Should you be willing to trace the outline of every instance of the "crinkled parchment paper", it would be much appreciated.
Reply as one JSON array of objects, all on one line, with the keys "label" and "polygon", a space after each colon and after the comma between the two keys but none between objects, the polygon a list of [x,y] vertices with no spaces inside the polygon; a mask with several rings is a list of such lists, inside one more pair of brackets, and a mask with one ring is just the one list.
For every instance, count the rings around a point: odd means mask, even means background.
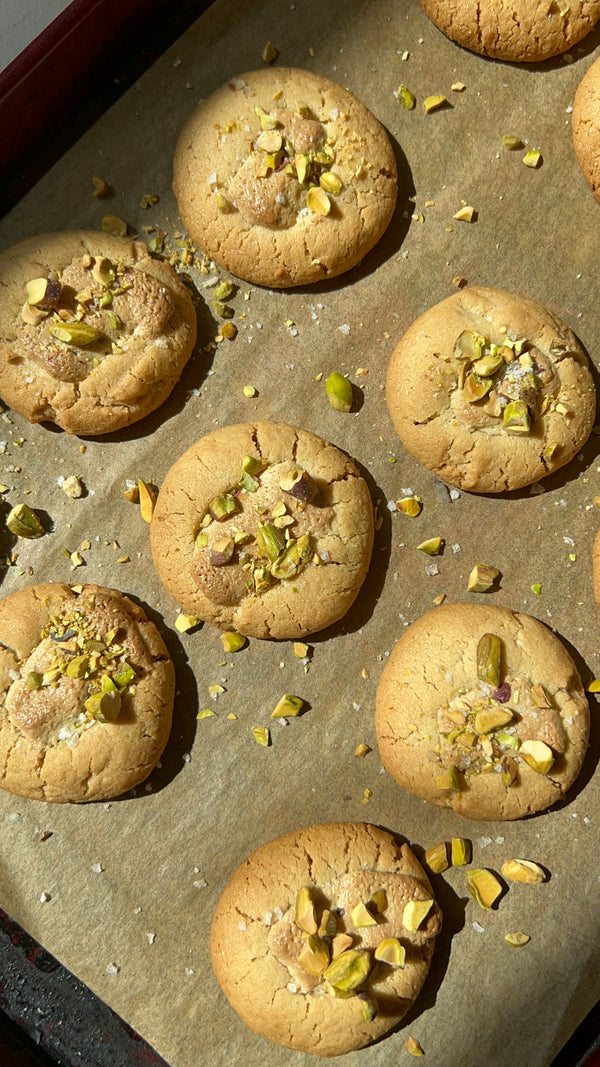
[{"label": "crinkled parchment paper", "polygon": [[[457,48],[429,23],[415,0],[313,0],[235,4],[218,1],[77,144],[0,224],[2,246],[45,230],[100,226],[102,214],[118,214],[143,236],[142,226],[162,226],[173,244],[179,221],[170,187],[172,155],[179,129],[197,101],[230,77],[258,66],[269,38],[279,51],[278,63],[316,70],[353,90],[385,124],[396,146],[400,175],[399,207],[388,233],[360,267],[333,282],[301,291],[273,292],[241,283],[232,301],[239,336],[216,346],[209,273],[182,265],[199,290],[199,347],[170,400],[155,414],[123,434],[84,441],[5,413],[0,419],[0,475],[9,503],[27,502],[52,519],[52,531],[39,541],[17,543],[18,559],[4,574],[3,593],[46,579],[101,582],[128,591],[146,605],[164,630],[179,673],[174,731],[160,769],[135,793],[106,804],[62,808],[0,795],[0,905],[143,1034],[174,1067],[203,1064],[307,1064],[310,1056],[283,1050],[250,1033],[228,1006],[211,972],[207,943],[213,908],[233,868],[263,841],[299,826],[333,819],[370,820],[396,832],[421,849],[458,834],[472,839],[475,865],[496,868],[513,856],[537,860],[551,873],[544,885],[513,885],[494,911],[482,911],[465,890],[464,870],[456,868],[435,880],[446,923],[427,985],[406,1026],[375,1047],[345,1057],[348,1064],[404,1063],[409,1032],[420,1040],[430,1065],[547,1065],[599,996],[597,832],[600,820],[597,725],[584,770],[566,805],[516,824],[468,822],[403,793],[380,768],[373,728],[374,697],[384,660],[404,628],[445,592],[449,601],[472,597],[534,614],[559,632],[587,681],[600,672],[597,608],[592,598],[590,549],[598,524],[597,438],[563,471],[530,490],[494,498],[452,493],[404,453],[383,402],[385,371],[394,344],[415,316],[454,291],[454,278],[513,290],[542,303],[573,327],[596,365],[600,359],[600,282],[597,266],[600,214],[571,149],[570,105],[600,39],[596,32],[568,57],[530,68],[492,62]],[[381,517],[370,574],[355,607],[343,622],[314,639],[307,673],[290,643],[253,643],[234,656],[223,654],[219,633],[208,626],[181,637],[173,627],[179,608],[161,588],[150,559],[148,528],[123,493],[128,478],[160,483],[173,460],[195,439],[216,426],[257,417],[287,420],[320,434],[355,457],[365,472]],[[348,374],[361,391],[360,410],[346,416],[329,408],[323,380],[332,369]],[[467,576],[475,563],[490,563],[502,571],[500,589],[492,594],[467,594]],[[306,713],[282,727],[268,717],[284,691],[307,701]],[[502,135],[515,135],[543,155],[535,171],[502,147]],[[387,508],[409,489],[422,496],[423,512],[414,520]],[[434,560],[415,550],[420,541],[439,534],[447,541],[444,554]],[[70,500],[57,482],[73,473],[83,478],[88,495]],[[116,191],[110,202],[92,197],[92,175],[102,176]],[[403,82],[417,96],[416,109],[406,112],[393,94]],[[504,944],[505,932],[529,932],[531,943],[517,951]],[[431,94],[445,94],[450,106],[426,115],[422,101]],[[272,746],[257,746],[251,727],[270,724]],[[67,555],[86,541],[85,564],[73,571]],[[463,202],[476,208],[476,222],[453,221]],[[139,201],[149,193],[161,199],[145,211]],[[217,715],[197,722],[196,713],[209,705]],[[213,705],[208,688],[216,683],[225,689]],[[363,759],[353,754],[360,742],[372,747]]]}]

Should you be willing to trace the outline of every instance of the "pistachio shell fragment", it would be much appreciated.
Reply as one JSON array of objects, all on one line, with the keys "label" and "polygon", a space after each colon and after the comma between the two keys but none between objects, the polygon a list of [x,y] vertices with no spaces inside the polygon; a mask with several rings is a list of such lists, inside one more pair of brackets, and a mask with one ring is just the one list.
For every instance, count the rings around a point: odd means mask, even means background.
[{"label": "pistachio shell fragment", "polygon": [[295,919],[298,926],[308,934],[316,934],[318,928],[315,915],[314,903],[312,897],[310,887],[302,887],[297,894],[295,904]]},{"label": "pistachio shell fragment", "polygon": [[425,861],[428,867],[435,873],[441,873],[447,869],[449,865],[447,854],[447,847],[445,842],[441,842],[426,850],[425,855]]},{"label": "pistachio shell fragment", "polygon": [[500,576],[500,571],[493,567],[488,565],[478,564],[472,570],[469,576],[467,588],[469,592],[484,592],[489,591]]},{"label": "pistachio shell fragment", "polygon": [[499,686],[502,651],[502,641],[497,635],[490,633],[484,633],[478,642],[477,653],[477,675],[479,679],[491,685],[495,688]]},{"label": "pistachio shell fragment", "polygon": [[514,859],[504,863],[501,868],[501,873],[507,880],[517,882],[529,884],[536,884],[545,881],[545,872],[539,865],[532,861],[520,859]]},{"label": "pistachio shell fragment", "polygon": [[377,946],[374,955],[376,960],[386,963],[394,967],[402,967],[405,963],[406,952],[403,945],[395,938],[383,939]]},{"label": "pistachio shell fragment", "polygon": [[301,698],[291,695],[283,695],[270,716],[276,718],[289,717],[296,717],[301,713],[304,703]]},{"label": "pistachio shell fragment", "polygon": [[486,869],[473,868],[467,872],[466,879],[468,890],[482,908],[490,909],[502,892],[502,887],[500,883],[492,872]]},{"label": "pistachio shell fragment", "polygon": [[452,838],[451,845],[451,852],[452,866],[461,866],[467,864],[471,861],[471,856],[472,850],[471,843],[468,839],[458,838]]},{"label": "pistachio shell fragment", "polygon": [[45,532],[36,514],[25,504],[21,503],[13,507],[10,511],[6,519],[6,526],[16,537],[27,539],[36,539],[43,536]]},{"label": "pistachio shell fragment", "polygon": [[330,962],[330,955],[328,946],[324,940],[316,935],[311,934],[299,955],[298,960],[301,966],[310,974],[316,977],[320,977],[328,966]]},{"label": "pistachio shell fragment", "polygon": [[342,953],[328,966],[323,975],[324,979],[335,989],[345,992],[353,991],[364,982],[371,968],[371,963],[368,953],[350,949]]},{"label": "pistachio shell fragment", "polygon": [[519,755],[537,774],[547,774],[550,770],[554,762],[554,757],[551,748],[542,741],[536,740],[527,740],[521,743],[519,751]]},{"label": "pistachio shell fragment", "polygon": [[364,902],[361,902],[352,909],[351,915],[352,923],[357,929],[359,928],[373,926],[377,925],[377,921]]},{"label": "pistachio shell fragment", "polygon": [[352,383],[342,375],[337,372],[332,372],[328,377],[326,381],[326,391],[329,398],[330,405],[336,410],[346,412],[350,412],[353,400],[353,394]]},{"label": "pistachio shell fragment", "polygon": [[434,903],[432,898],[427,900],[413,900],[408,902],[403,909],[402,923],[405,929],[411,932],[416,932],[419,928],[431,910]]},{"label": "pistachio shell fragment", "polygon": [[530,935],[520,931],[512,933],[505,934],[504,940],[512,947],[521,947],[528,943],[531,939]]}]

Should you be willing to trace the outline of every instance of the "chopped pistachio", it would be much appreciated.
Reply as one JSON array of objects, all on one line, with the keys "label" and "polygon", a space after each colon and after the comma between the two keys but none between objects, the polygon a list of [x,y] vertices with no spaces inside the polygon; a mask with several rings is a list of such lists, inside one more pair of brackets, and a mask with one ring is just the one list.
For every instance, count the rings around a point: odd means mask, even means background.
[{"label": "chopped pistachio", "polygon": [[306,200],[306,205],[311,212],[324,216],[330,215],[331,207],[331,202],[326,191],[320,187],[314,186],[308,190]]},{"label": "chopped pistachio", "polygon": [[99,177],[92,177],[93,187],[93,195],[97,198],[102,199],[110,196],[111,191],[110,187],[106,181]]},{"label": "chopped pistachio", "polygon": [[522,161],[527,168],[536,169],[540,164],[542,159],[540,150],[529,150],[523,158]]},{"label": "chopped pistachio", "polygon": [[150,484],[146,483],[140,478],[138,478],[138,487],[140,510],[141,518],[147,523],[151,523],[155,506],[156,494],[153,488]]},{"label": "chopped pistachio", "polygon": [[72,345],[83,346],[90,344],[99,339],[100,333],[96,328],[85,323],[73,321],[75,322],[55,322],[49,328],[49,333],[58,340],[64,343]]},{"label": "chopped pistachio", "polygon": [[346,992],[354,990],[364,982],[371,968],[371,962],[368,953],[352,949],[348,949],[335,958],[325,971],[322,977],[336,990]]},{"label": "chopped pistachio", "polygon": [[288,717],[297,717],[301,712],[305,702],[301,698],[287,694],[282,696],[272,713],[271,717],[277,718]]},{"label": "chopped pistachio", "polygon": [[199,711],[196,716],[197,720],[202,720],[211,717],[216,717],[216,712],[212,709],[206,708]]},{"label": "chopped pistachio", "polygon": [[455,789],[460,790],[462,785],[460,773],[457,767],[452,765],[435,778],[435,783],[439,789]]},{"label": "chopped pistachio", "polygon": [[529,409],[526,403],[521,400],[515,400],[508,403],[504,409],[503,418],[503,426],[507,433],[522,435],[528,434],[531,429],[531,418]]},{"label": "chopped pistachio", "polygon": [[352,946],[353,942],[352,936],[343,933],[341,934],[336,934],[333,939],[331,947],[331,952],[332,960],[335,959],[345,951]]},{"label": "chopped pistachio", "polygon": [[305,971],[316,977],[320,977],[328,966],[330,962],[330,952],[327,943],[318,936],[314,934],[310,934],[298,957],[298,961]]},{"label": "chopped pistachio", "polygon": [[231,494],[226,493],[213,498],[209,504],[209,510],[215,520],[221,521],[238,511],[239,507],[238,503],[235,497]]},{"label": "chopped pistachio", "polygon": [[299,500],[305,503],[311,502],[315,497],[317,490],[317,486],[306,470],[296,468],[284,474],[280,479],[279,486],[282,491]]},{"label": "chopped pistachio", "polygon": [[523,741],[519,749],[519,756],[530,766],[532,770],[539,774],[547,774],[550,770],[554,762],[554,757],[551,748],[545,742],[538,740],[527,740]]},{"label": "chopped pistachio", "polygon": [[484,633],[478,642],[477,651],[477,677],[495,688],[499,687],[502,655],[502,639],[496,635],[491,633]]},{"label": "chopped pistachio", "polygon": [[352,909],[351,916],[351,920],[353,924],[357,929],[377,925],[377,921],[364,902],[360,902]]},{"label": "chopped pistachio", "polygon": [[318,932],[319,937],[333,937],[337,932],[338,925],[337,922],[337,916],[335,912],[331,912],[327,909],[324,909],[322,913],[319,925]]},{"label": "chopped pistachio", "polygon": [[531,939],[530,935],[520,931],[516,932],[505,934],[504,940],[512,947],[521,947],[528,943]]},{"label": "chopped pistachio", "polygon": [[310,648],[308,644],[301,642],[294,642],[293,648],[295,658],[303,659],[308,655]]},{"label": "chopped pistachio", "polygon": [[426,850],[425,855],[425,861],[428,867],[435,873],[441,873],[449,867],[446,842],[440,842]]},{"label": "chopped pistachio", "polygon": [[48,317],[49,312],[43,310],[33,306],[26,301],[21,310],[21,320],[27,325],[37,326],[45,319]]},{"label": "chopped pistachio", "polygon": [[476,331],[470,330],[463,330],[455,342],[454,353],[454,357],[460,361],[477,361],[481,356],[482,350],[485,345],[485,337]]},{"label": "chopped pistachio", "polygon": [[80,478],[74,475],[71,475],[64,479],[61,485],[63,492],[72,499],[78,499],[82,497],[84,492],[84,488]]},{"label": "chopped pistachio", "polygon": [[410,1054],[417,1056],[424,1056],[425,1054],[420,1044],[416,1039],[411,1036],[410,1035],[408,1039],[405,1043],[405,1046]]},{"label": "chopped pistachio", "polygon": [[391,966],[396,967],[404,966],[405,963],[406,951],[403,945],[395,938],[388,938],[381,941],[377,946],[374,953],[375,959],[380,962],[386,963]]},{"label": "chopped pistachio", "polygon": [[158,195],[154,194],[147,194],[142,197],[140,201],[140,205],[143,209],[147,209],[152,206],[158,203],[159,199]]},{"label": "chopped pistachio", "polygon": [[243,394],[248,398],[253,398],[257,396],[257,389],[251,385],[247,385],[243,387]]},{"label": "chopped pistachio", "polygon": [[523,141],[519,137],[510,135],[504,135],[502,138],[503,145],[507,150],[512,151],[520,149],[524,147]]},{"label": "chopped pistachio", "polygon": [[402,924],[405,929],[411,932],[416,932],[419,928],[431,910],[434,903],[433,899],[425,900],[412,900],[407,903],[403,909]]},{"label": "chopped pistachio", "polygon": [[37,689],[41,687],[43,679],[43,675],[37,672],[29,672],[26,679],[27,684],[30,689]]},{"label": "chopped pistachio", "polygon": [[123,237],[127,236],[127,223],[117,216],[107,215],[102,218],[101,228],[103,232],[112,234]]},{"label": "chopped pistachio", "polygon": [[489,353],[476,360],[473,366],[473,371],[478,375],[484,377],[491,376],[504,365],[504,357],[499,352]]},{"label": "chopped pistachio", "polygon": [[476,216],[476,209],[471,205],[465,205],[453,215],[453,219],[470,223],[474,221]]},{"label": "chopped pistachio", "polygon": [[233,323],[229,322],[224,322],[221,326],[220,330],[221,336],[228,340],[232,340],[236,337],[238,332],[237,328]]},{"label": "chopped pistachio", "polygon": [[531,884],[542,883],[545,879],[545,872],[539,865],[532,861],[520,859],[508,860],[502,865],[501,870],[502,875],[508,880],[522,883]]},{"label": "chopped pistachio", "polygon": [[221,641],[225,652],[230,653],[234,653],[240,650],[245,646],[247,639],[243,634],[235,631],[227,631],[221,634]]},{"label": "chopped pistachio", "polygon": [[388,906],[388,899],[385,889],[380,889],[373,892],[368,902],[379,914],[383,914],[386,910]]},{"label": "chopped pistachio", "polygon": [[418,497],[412,496],[395,501],[397,510],[410,517],[415,517],[419,515],[422,509],[422,505]]},{"label": "chopped pistachio", "polygon": [[210,562],[212,566],[218,567],[227,565],[232,560],[235,547],[235,539],[229,536],[225,536],[214,541],[210,547]]},{"label": "chopped pistachio", "polygon": [[471,862],[471,843],[468,839],[460,838],[452,838],[451,845],[451,850],[452,866],[462,866]]},{"label": "chopped pistachio", "polygon": [[500,571],[495,568],[488,565],[478,564],[472,570],[469,576],[467,588],[469,592],[487,592],[492,588],[495,582],[500,576]]},{"label": "chopped pistachio", "polygon": [[284,532],[274,525],[269,524],[267,525],[259,526],[256,535],[256,542],[262,554],[267,556],[270,561],[275,562],[286,547],[286,542]]},{"label": "chopped pistachio", "polygon": [[443,548],[444,540],[440,537],[435,537],[422,542],[417,546],[417,550],[421,551],[431,556],[440,554]]},{"label": "chopped pistachio", "polygon": [[62,287],[60,282],[56,279],[48,278],[37,278],[26,283],[27,304],[47,309],[55,307],[60,297]]},{"label": "chopped pistachio", "polygon": [[353,392],[352,383],[345,377],[337,372],[332,372],[328,377],[326,381],[326,391],[329,398],[330,405],[336,410],[347,412],[351,410],[353,398]]},{"label": "chopped pistachio", "polygon": [[484,378],[471,371],[465,378],[463,385],[463,393],[464,399],[471,403],[475,403],[485,397],[492,387],[492,381],[488,378]]},{"label": "chopped pistachio", "polygon": [[320,174],[319,181],[320,187],[326,191],[326,193],[336,196],[340,194],[342,190],[342,182],[339,176],[335,173],[331,171],[327,171]]},{"label": "chopped pistachio", "polygon": [[315,913],[314,904],[311,891],[309,887],[303,887],[297,892],[295,903],[295,920],[297,924],[305,933],[312,934],[316,934],[318,928]]},{"label": "chopped pistachio", "polygon": [[5,521],[6,526],[16,537],[27,539],[36,539],[42,537],[45,532],[35,512],[25,504],[21,503],[13,507],[10,511]]},{"label": "chopped pistachio", "polygon": [[252,732],[253,736],[257,744],[263,747],[269,747],[271,739],[269,729],[263,726],[264,727],[253,727]]},{"label": "chopped pistachio", "polygon": [[477,735],[484,735],[507,725],[512,722],[514,717],[512,711],[498,707],[481,710],[475,715],[474,722],[474,728]]},{"label": "chopped pistachio", "polygon": [[225,214],[233,212],[233,203],[219,191],[217,189],[215,196],[218,211]]},{"label": "chopped pistachio", "polygon": [[114,681],[119,689],[123,689],[132,684],[136,681],[136,673],[134,668],[126,662],[121,665],[119,670],[113,676]]},{"label": "chopped pistachio", "polygon": [[101,722],[111,722],[117,719],[121,709],[121,696],[116,690],[114,691],[105,691],[96,693],[89,697],[85,702],[85,708],[91,717]]},{"label": "chopped pistachio", "polygon": [[271,41],[268,41],[264,48],[262,53],[262,57],[263,61],[267,64],[272,64],[275,60],[277,58],[278,52]]},{"label": "chopped pistachio", "polygon": [[187,632],[199,624],[200,620],[193,615],[181,612],[177,617],[175,621],[175,627],[178,632],[183,633]]},{"label": "chopped pistachio", "polygon": [[447,98],[442,95],[430,95],[424,101],[424,108],[427,114],[439,108],[448,103]]},{"label": "chopped pistachio", "polygon": [[500,883],[492,872],[486,869],[473,868],[467,872],[466,878],[468,891],[474,896],[480,906],[486,909],[490,909],[502,892],[502,887]]},{"label": "chopped pistachio", "polygon": [[410,110],[414,109],[416,102],[414,94],[402,83],[395,94],[399,102],[405,110]]},{"label": "chopped pistachio", "polygon": [[372,750],[366,743],[360,743],[356,748],[354,753],[355,757],[363,758]]}]

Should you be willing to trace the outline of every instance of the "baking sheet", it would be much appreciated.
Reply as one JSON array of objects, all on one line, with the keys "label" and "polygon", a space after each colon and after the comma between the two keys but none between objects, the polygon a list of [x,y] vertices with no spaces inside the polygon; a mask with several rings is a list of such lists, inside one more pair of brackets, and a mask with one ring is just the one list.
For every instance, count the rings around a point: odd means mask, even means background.
[{"label": "baking sheet", "polygon": [[[176,663],[178,686],[174,731],[161,766],[137,792],[104,804],[60,808],[0,794],[0,905],[146,1038],[175,1067],[205,1063],[308,1064],[312,1057],[278,1048],[249,1032],[225,1002],[209,967],[208,938],[212,911],[232,869],[265,840],[305,824],[336,819],[369,820],[396,832],[420,849],[456,835],[472,839],[475,865],[498,868],[517,855],[543,863],[551,877],[542,886],[512,886],[495,911],[483,912],[465,891],[464,871],[455,868],[435,880],[446,921],[427,985],[404,1027],[374,1047],[344,1057],[348,1065],[402,1062],[409,1033],[421,1042],[430,1065],[548,1064],[600,995],[597,845],[600,814],[597,707],[592,697],[592,745],[581,776],[564,806],[517,823],[472,823],[403,793],[381,769],[373,729],[374,695],[385,658],[405,627],[441,596],[500,604],[533,614],[555,629],[571,650],[586,681],[599,674],[598,611],[592,598],[590,548],[597,529],[598,439],[594,435],[574,462],[541,485],[497,498],[453,494],[402,450],[384,404],[385,370],[394,344],[415,316],[454,291],[454,279],[506,288],[539,301],[567,320],[599,367],[600,323],[597,259],[600,213],[572,153],[569,108],[600,39],[596,31],[567,57],[527,68],[485,60],[450,43],[429,23],[415,0],[252,2],[235,6],[218,0],[0,223],[2,247],[44,230],[99,227],[103,213],[119,214],[135,231],[155,224],[177,241],[178,217],[170,187],[172,154],[179,130],[197,101],[230,77],[259,66],[268,39],[280,50],[277,63],[315,70],[352,89],[384,123],[395,145],[400,173],[399,205],[389,232],[358,269],[332,282],[286,293],[241,284],[233,301],[238,338],[216,345],[208,275],[185,266],[200,293],[198,349],[170,400],[154,416],[112,437],[84,441],[5,413],[0,418],[0,473],[10,505],[23,501],[47,514],[53,528],[41,541],[17,544],[18,559],[4,573],[3,594],[43,580],[93,581],[115,586],[139,598],[161,626]],[[276,418],[303,425],[350,453],[361,465],[381,517],[371,571],[355,607],[341,623],[312,639],[308,673],[293,654],[292,643],[254,642],[235,656],[224,656],[218,632],[207,626],[182,636],[173,627],[179,608],[161,588],[151,562],[147,525],[122,493],[129,478],[160,483],[174,459],[199,436],[217,426],[254,418]],[[349,374],[362,396],[356,414],[334,413],[325,396],[324,379],[332,369]],[[465,582],[474,563],[498,566],[503,580],[494,594],[467,594]],[[306,700],[307,713],[282,728],[268,716],[284,691]],[[531,171],[501,145],[505,133],[542,152],[542,166]],[[409,489],[423,497],[423,512],[414,520],[386,508]],[[424,538],[439,535],[447,541],[443,556],[432,560],[415,549]],[[84,479],[87,495],[69,500],[57,482],[73,473]],[[92,197],[92,175],[104,177],[116,191],[109,202]],[[393,92],[405,83],[418,99],[414,112],[402,109]],[[517,928],[532,934],[527,947],[513,951],[502,938]],[[445,94],[451,106],[426,115],[424,97]],[[271,725],[272,747],[256,746],[252,726]],[[478,212],[472,224],[452,220],[464,201]],[[86,541],[85,564],[73,571],[67,555]],[[147,193],[161,198],[150,210],[139,206]],[[209,705],[217,717],[196,721],[197,711]],[[372,748],[363,760],[353,755],[360,742]],[[212,705],[208,686],[225,688]],[[245,397],[243,385],[254,385],[257,397]]]}]

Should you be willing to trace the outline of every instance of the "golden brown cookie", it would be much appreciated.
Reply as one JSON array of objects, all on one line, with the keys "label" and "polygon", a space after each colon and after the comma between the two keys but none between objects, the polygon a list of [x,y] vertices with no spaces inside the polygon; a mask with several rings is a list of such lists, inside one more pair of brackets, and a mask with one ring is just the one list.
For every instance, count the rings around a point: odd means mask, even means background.
[{"label": "golden brown cookie", "polygon": [[283,287],[300,285],[335,276],[355,266],[382,236],[393,214],[398,189],[394,154],[384,129],[364,105],[347,90],[317,74],[290,68],[270,68],[239,75],[202,102],[182,130],[175,152],[173,186],[181,216],[192,238],[215,262],[241,278],[266,286]]},{"label": "golden brown cookie", "polygon": [[120,794],[144,781],[159,760],[170,733],[175,683],[173,663],[156,628],[141,609],[119,591],[88,585],[70,587],[62,583],[46,583],[13,593],[0,602],[0,787],[23,797],[56,802],[77,802],[106,799]]},{"label": "golden brown cookie", "polygon": [[162,583],[187,612],[222,629],[235,629],[248,636],[260,638],[296,638],[322,629],[341,618],[354,602],[368,570],[373,542],[373,514],[369,489],[350,458],[312,433],[286,424],[265,421],[227,426],[196,441],[176,462],[163,480],[151,524],[152,554]]},{"label": "golden brown cookie", "polygon": [[543,60],[567,51],[590,32],[600,17],[600,2],[596,0],[576,0],[566,3],[531,0],[441,0],[420,0],[422,8],[434,24],[450,39],[475,52],[498,59],[516,62],[534,62]]},{"label": "golden brown cookie", "polygon": [[96,435],[115,431],[138,420],[157,408],[170,394],[192,352],[196,337],[196,318],[189,292],[166,261],[151,258],[145,243],[87,230],[36,236],[0,254],[0,283],[3,295],[0,310],[0,397],[31,422],[52,421],[71,434]]},{"label": "golden brown cookie", "polygon": [[566,324],[536,303],[522,297],[491,288],[473,287],[460,291],[426,311],[407,330],[392,355],[387,373],[386,400],[397,432],[411,454],[445,481],[472,492],[497,493],[530,485],[568,463],[584,444],[593,428],[595,413],[595,389],[584,351]]},{"label": "golden brown cookie", "polygon": [[328,1057],[366,1046],[396,1026],[415,1001],[426,979],[442,917],[426,874],[407,845],[398,845],[390,833],[368,824],[330,822],[283,835],[259,848],[235,870],[217,905],[211,931],[211,955],[214,971],[231,1005],[252,1030],[285,1047]]},{"label": "golden brown cookie", "polygon": [[572,116],[572,131],[574,148],[577,159],[584,176],[591,188],[596,199],[600,201],[600,59],[597,59],[589,68],[578,87],[574,100]]},{"label": "golden brown cookie", "polygon": [[381,760],[394,779],[409,792],[473,819],[514,819],[546,809],[564,796],[581,770],[589,736],[589,708],[575,664],[558,638],[535,618],[500,607],[461,603],[441,606],[419,618],[400,637],[383,671],[377,693],[376,727]]}]

